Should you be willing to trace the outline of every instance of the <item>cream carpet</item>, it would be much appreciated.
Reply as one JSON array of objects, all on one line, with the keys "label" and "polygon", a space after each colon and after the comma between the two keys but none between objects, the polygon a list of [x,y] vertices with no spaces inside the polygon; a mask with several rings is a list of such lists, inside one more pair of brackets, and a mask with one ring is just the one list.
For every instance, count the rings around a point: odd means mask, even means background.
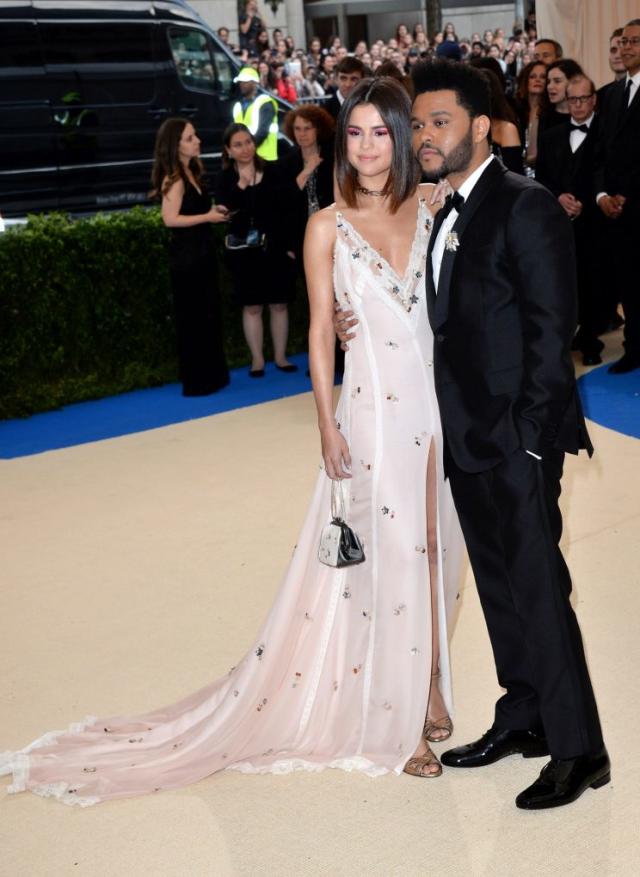
[{"label": "cream carpet", "polygon": [[[305,395],[135,435],[1,463],[0,749],[16,749],[48,730],[63,728],[87,714],[138,713],[175,700],[227,671],[244,652],[272,600],[293,545],[317,471],[318,446],[312,397]],[[222,773],[184,790],[78,809],[28,795],[0,796],[0,874],[7,877],[209,877],[334,875],[348,877],[542,877],[554,875],[633,877],[640,874],[639,762],[635,752],[640,700],[639,646],[640,580],[638,559],[640,442],[593,425],[595,459],[569,457],[564,482],[565,548],[614,770],[613,783],[556,812],[526,813],[514,808],[513,797],[534,779],[545,761],[512,758],[476,772],[448,770],[437,780],[389,777],[374,779],[338,771],[277,777]],[[472,579],[467,573],[453,647],[457,744],[474,739],[490,725],[496,687],[487,637]]]}]

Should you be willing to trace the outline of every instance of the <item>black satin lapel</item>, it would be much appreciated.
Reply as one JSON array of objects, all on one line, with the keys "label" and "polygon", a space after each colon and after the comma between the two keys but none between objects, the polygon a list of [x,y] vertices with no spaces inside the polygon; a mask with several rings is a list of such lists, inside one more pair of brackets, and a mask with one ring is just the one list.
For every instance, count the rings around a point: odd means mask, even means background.
[{"label": "black satin lapel", "polygon": [[[463,235],[466,228],[481,204],[501,178],[507,171],[501,163],[494,159],[488,166],[477,182],[452,228],[452,232],[457,233],[460,249],[464,244]],[[442,260],[435,303],[434,317],[432,321],[432,327],[434,331],[445,323],[448,316],[450,293],[450,284],[456,256],[456,251],[448,251],[445,247]]]}]

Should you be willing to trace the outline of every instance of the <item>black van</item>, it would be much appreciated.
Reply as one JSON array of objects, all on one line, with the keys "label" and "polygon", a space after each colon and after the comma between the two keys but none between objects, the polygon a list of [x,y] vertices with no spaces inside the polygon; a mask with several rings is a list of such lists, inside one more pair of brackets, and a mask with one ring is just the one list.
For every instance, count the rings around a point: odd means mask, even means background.
[{"label": "black van", "polygon": [[[162,120],[175,114],[192,119],[202,141],[203,159],[211,171],[220,164],[222,132],[231,119],[236,94],[233,80],[240,63],[192,8],[180,0],[0,0],[0,212],[5,218],[56,209],[78,212],[115,208],[147,201],[155,133]],[[286,102],[277,100],[281,113],[290,108]]]}]

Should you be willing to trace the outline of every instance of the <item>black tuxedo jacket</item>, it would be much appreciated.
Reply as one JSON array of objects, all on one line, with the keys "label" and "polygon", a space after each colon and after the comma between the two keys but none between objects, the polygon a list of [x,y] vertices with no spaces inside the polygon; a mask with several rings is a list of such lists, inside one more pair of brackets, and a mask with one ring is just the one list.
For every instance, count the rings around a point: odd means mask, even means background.
[{"label": "black tuxedo jacket", "polygon": [[323,109],[330,113],[331,116],[335,119],[337,119],[342,105],[334,92],[330,99],[320,104]]},{"label": "black tuxedo jacket", "polygon": [[478,180],[453,227],[460,245],[444,251],[437,292],[433,286],[432,249],[443,218],[436,216],[427,256],[426,289],[429,318],[434,334],[434,362],[435,380],[445,441],[445,467],[449,453],[459,468],[472,474],[490,469],[519,448],[544,456],[551,448],[576,453],[582,447],[593,453],[577,392],[570,347],[576,324],[576,288],[574,242],[570,222],[552,194],[537,183],[507,171],[494,159]]},{"label": "black tuxedo jacket", "polygon": [[630,202],[629,207],[640,214],[640,89],[636,91],[633,101],[623,114],[624,93],[626,83],[624,79],[613,84],[606,92],[599,113],[601,121],[600,132],[596,146],[595,169],[595,194],[606,192],[611,195],[618,194],[626,195]]},{"label": "black tuxedo jacket", "polygon": [[590,125],[588,133],[574,154],[571,149],[570,142],[571,127],[566,125],[553,127],[545,132],[539,142],[535,174],[536,180],[546,187],[557,197],[564,193],[570,193],[582,202],[585,211],[594,212],[598,209],[593,196],[595,148],[599,130],[599,118],[597,114]]}]

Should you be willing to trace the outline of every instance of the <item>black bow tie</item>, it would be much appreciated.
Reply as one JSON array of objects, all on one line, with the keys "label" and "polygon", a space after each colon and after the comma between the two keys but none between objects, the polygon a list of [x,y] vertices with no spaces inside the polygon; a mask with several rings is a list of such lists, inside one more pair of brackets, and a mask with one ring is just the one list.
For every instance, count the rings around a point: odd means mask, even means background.
[{"label": "black bow tie", "polygon": [[589,128],[586,124],[582,124],[578,125],[571,123],[570,128],[571,126],[571,131],[579,131],[583,132],[587,134],[589,130]]},{"label": "black bow tie", "polygon": [[465,200],[463,196],[461,196],[459,192],[455,191],[452,194],[447,196],[445,200],[445,205],[447,208],[448,212],[452,209],[456,209],[457,213],[461,212]]}]

